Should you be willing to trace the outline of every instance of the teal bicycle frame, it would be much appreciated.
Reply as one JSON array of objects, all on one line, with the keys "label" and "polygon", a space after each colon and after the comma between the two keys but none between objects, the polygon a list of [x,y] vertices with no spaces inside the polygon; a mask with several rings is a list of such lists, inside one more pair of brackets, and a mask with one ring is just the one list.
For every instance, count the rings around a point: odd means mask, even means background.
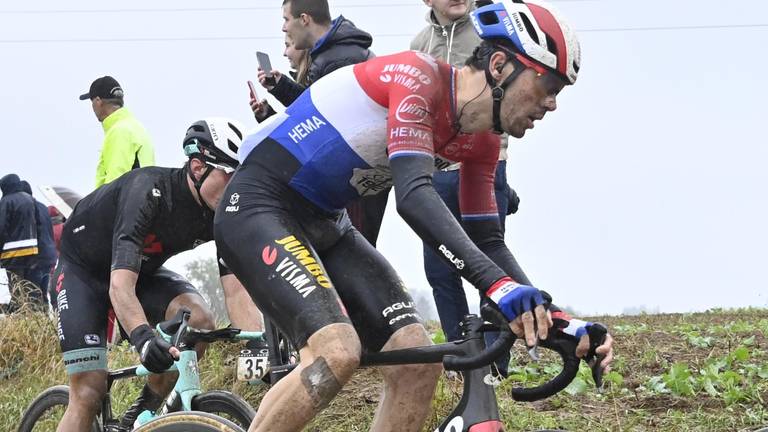
[{"label": "teal bicycle frame", "polygon": [[[194,348],[196,341],[231,340],[264,340],[264,332],[254,332],[240,331],[236,334],[226,333],[227,329],[210,332],[202,332],[183,326],[175,336],[170,336],[161,330],[159,324],[157,329],[161,336],[169,342],[173,340],[184,340],[184,343],[180,344],[183,348],[179,357],[170,368],[163,373],[177,371],[179,375],[173,389],[160,409],[156,412],[146,410],[138,416],[136,426],[142,425],[159,416],[176,411],[192,411],[192,401],[194,397],[202,393],[199,373],[197,353]],[[135,368],[135,376],[144,377],[154,374],[142,365]]]}]

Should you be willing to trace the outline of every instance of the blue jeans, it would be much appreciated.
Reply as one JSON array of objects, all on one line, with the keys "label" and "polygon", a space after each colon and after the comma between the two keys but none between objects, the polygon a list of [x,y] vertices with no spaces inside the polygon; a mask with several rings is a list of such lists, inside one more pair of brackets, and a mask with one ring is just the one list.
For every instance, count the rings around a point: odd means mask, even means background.
[{"label": "blue jeans", "polygon": [[[459,326],[460,322],[469,312],[468,304],[462,284],[462,280],[456,269],[448,265],[428,246],[424,244],[424,266],[427,279],[433,290],[433,295],[443,331],[448,341],[458,340],[461,336]],[[453,171],[439,171],[434,173],[432,182],[435,189],[456,219],[461,222],[458,193],[459,187],[459,173],[457,169]],[[506,171],[506,161],[499,161],[496,171],[494,186],[501,229],[504,233],[508,201]],[[496,361],[499,372],[506,376],[510,357],[508,354]],[[497,337],[497,333],[486,333],[486,344],[493,342]]]}]

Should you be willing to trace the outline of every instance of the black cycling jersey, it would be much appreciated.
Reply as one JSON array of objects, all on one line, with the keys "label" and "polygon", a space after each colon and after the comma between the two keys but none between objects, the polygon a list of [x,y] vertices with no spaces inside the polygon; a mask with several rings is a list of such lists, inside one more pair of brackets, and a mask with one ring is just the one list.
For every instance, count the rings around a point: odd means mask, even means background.
[{"label": "black cycling jersey", "polygon": [[[63,229],[61,244],[61,257],[95,274],[105,274],[117,269],[127,269],[142,274],[149,274],[160,268],[167,259],[213,239],[213,213],[203,208],[195,199],[187,184],[186,169],[150,167],[130,171],[114,181],[99,188],[80,201]],[[220,263],[221,275],[229,273]]]},{"label": "black cycling jersey", "polygon": [[[188,186],[186,169],[147,167],[128,172],[115,181],[101,187],[81,200],[65,225],[62,236],[59,262],[49,288],[58,312],[58,333],[66,367],[69,374],[106,368],[106,336],[110,335],[108,313],[110,306],[110,270],[125,269],[137,272],[136,295],[150,323],[154,324],[164,319],[166,309],[173,299],[184,294],[199,295],[192,285],[179,275],[164,268],[162,264],[173,255],[188,250],[213,239],[213,213],[198,204]],[[230,273],[219,261],[219,270],[221,275]]]}]

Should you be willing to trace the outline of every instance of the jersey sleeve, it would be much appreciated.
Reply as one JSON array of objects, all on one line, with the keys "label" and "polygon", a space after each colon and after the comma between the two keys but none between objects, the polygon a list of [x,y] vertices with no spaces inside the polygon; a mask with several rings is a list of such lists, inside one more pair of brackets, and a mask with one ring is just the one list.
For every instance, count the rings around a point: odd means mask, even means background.
[{"label": "jersey sleeve", "polygon": [[495,195],[494,182],[500,144],[500,136],[488,132],[484,132],[461,137],[466,143],[477,149],[482,149],[478,154],[462,163],[460,169],[460,179],[459,198],[461,215],[463,220],[469,220],[498,219],[498,213]]},{"label": "jersey sleeve", "polygon": [[413,74],[421,77],[421,83],[417,89],[410,88],[396,81],[397,73],[387,73],[388,68],[395,68],[403,65],[385,65],[380,76],[391,80],[388,85],[387,152],[390,159],[406,156],[418,156],[434,158],[433,127],[434,126],[432,117],[437,109],[436,97],[438,82],[436,69],[422,60],[414,62],[417,66],[408,65],[408,67],[417,68],[418,72]]},{"label": "jersey sleeve", "polygon": [[145,240],[152,240],[147,237],[153,224],[161,209],[162,196],[165,192],[157,185],[153,179],[141,176],[135,176],[131,182],[126,184],[118,196],[117,212],[113,234],[111,270],[124,269],[132,270],[137,273],[140,271]]}]

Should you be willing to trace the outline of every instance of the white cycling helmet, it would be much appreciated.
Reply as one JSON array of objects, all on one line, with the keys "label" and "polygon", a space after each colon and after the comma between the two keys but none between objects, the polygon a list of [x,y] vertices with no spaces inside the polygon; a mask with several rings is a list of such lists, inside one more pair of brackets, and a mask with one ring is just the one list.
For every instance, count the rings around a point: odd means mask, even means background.
[{"label": "white cycling helmet", "polygon": [[237,154],[242,142],[245,129],[236,121],[224,118],[207,118],[195,122],[187,129],[183,144],[185,155],[189,157],[200,157],[205,161],[217,166],[234,169],[239,165]]},{"label": "white cycling helmet", "polygon": [[580,44],[574,30],[556,9],[548,3],[538,0],[493,0],[493,3],[478,8],[471,13],[471,20],[477,32],[482,39],[500,39],[510,43],[518,53],[556,73],[570,84],[575,83],[580,68],[581,56]]}]

